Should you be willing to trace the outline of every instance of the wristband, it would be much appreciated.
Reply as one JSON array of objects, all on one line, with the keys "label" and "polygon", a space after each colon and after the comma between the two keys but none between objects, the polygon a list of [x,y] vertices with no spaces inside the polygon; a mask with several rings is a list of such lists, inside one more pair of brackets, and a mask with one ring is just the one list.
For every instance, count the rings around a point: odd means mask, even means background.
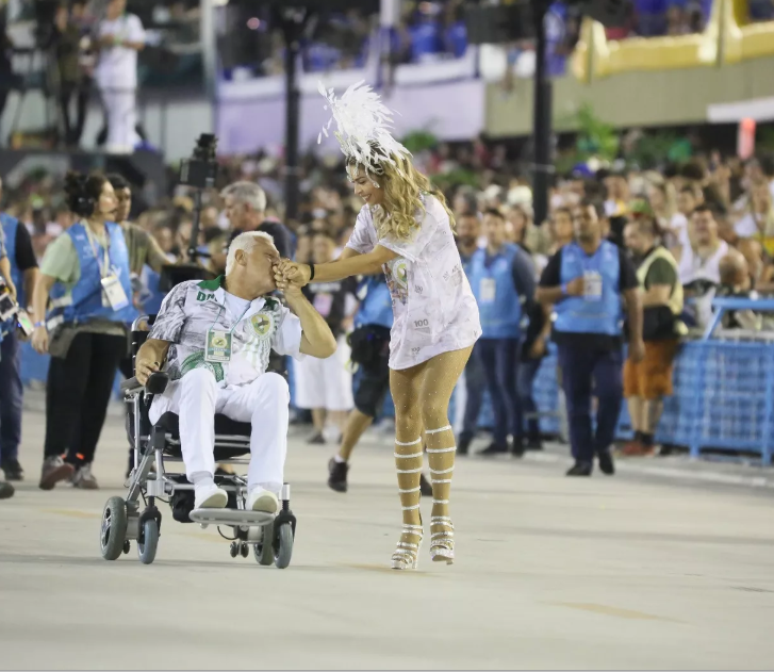
[{"label": "wristband", "polygon": [[34,323],[34,328],[44,327],[46,326],[45,322],[42,321]]},{"label": "wristband", "polygon": [[565,283],[564,282],[561,286],[561,291],[563,296],[567,296],[567,284]]},{"label": "wristband", "polygon": [[314,264],[308,264],[308,265],[310,269],[310,277],[309,282],[310,282],[314,279],[315,275],[315,271]]}]

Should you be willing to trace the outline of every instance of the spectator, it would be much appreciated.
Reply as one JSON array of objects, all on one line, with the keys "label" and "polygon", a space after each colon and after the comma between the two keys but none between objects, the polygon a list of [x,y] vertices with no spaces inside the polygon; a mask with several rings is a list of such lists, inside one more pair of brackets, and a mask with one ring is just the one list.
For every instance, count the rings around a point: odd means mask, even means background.
[{"label": "spectator", "polygon": [[[308,442],[314,444],[325,444],[326,421],[331,420],[342,436],[345,427],[348,413],[354,406],[352,391],[352,378],[347,366],[349,351],[343,336],[351,328],[352,300],[356,295],[357,282],[353,277],[345,280],[330,282],[313,282],[303,288],[304,295],[322,316],[339,342],[337,352],[325,359],[305,359],[298,362],[295,369],[297,376],[297,404],[299,408],[312,410],[315,433]],[[317,233],[313,240],[312,255],[314,264],[323,264],[333,261],[334,239],[327,233]]]},{"label": "spectator", "polygon": [[136,121],[137,55],[145,47],[145,33],[140,19],[134,14],[126,13],[126,0],[109,0],[104,20],[99,24],[99,59],[96,71],[96,78],[100,89],[107,115],[108,126],[107,151],[115,153],[132,153],[139,139],[135,129]]},{"label": "spectator", "polygon": [[644,358],[640,363],[628,358],[624,366],[624,396],[627,401],[635,439],[624,448],[624,455],[650,455],[654,448],[654,436],[663,408],[663,397],[672,395],[672,368],[680,337],[688,332],[678,318],[683,308],[683,290],[678,278],[677,265],[673,257],[658,241],[655,219],[640,217],[625,228],[625,245],[632,252],[637,268],[637,278],[642,289]]},{"label": "spectator", "polygon": [[[752,289],[749,270],[745,258],[739,251],[731,250],[720,261],[719,267],[720,273],[720,286],[717,292],[718,297],[755,299],[759,296]],[[750,331],[759,331],[762,326],[762,316],[752,310],[726,310],[721,319],[721,325],[723,329],[740,329]]]}]

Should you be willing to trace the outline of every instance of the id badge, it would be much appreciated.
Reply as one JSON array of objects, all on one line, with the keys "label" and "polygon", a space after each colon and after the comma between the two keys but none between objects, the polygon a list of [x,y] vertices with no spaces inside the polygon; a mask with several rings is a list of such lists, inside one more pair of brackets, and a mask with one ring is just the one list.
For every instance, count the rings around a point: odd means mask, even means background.
[{"label": "id badge", "polygon": [[115,275],[111,275],[101,280],[102,288],[102,299],[103,307],[109,307],[116,311],[123,309],[129,305],[129,301],[123,288]]},{"label": "id badge", "polygon": [[583,276],[584,280],[584,299],[588,301],[600,301],[602,296],[602,277],[597,271],[585,271]]},{"label": "id badge", "polygon": [[482,278],[480,284],[480,299],[482,303],[491,303],[495,301],[496,291],[496,281],[492,278]]},{"label": "id badge", "polygon": [[320,293],[315,295],[313,305],[317,312],[324,317],[328,317],[332,308],[333,296],[327,293]]},{"label": "id badge", "polygon": [[229,362],[231,357],[232,335],[225,331],[212,328],[207,333],[206,347],[205,352],[205,360],[209,362]]}]

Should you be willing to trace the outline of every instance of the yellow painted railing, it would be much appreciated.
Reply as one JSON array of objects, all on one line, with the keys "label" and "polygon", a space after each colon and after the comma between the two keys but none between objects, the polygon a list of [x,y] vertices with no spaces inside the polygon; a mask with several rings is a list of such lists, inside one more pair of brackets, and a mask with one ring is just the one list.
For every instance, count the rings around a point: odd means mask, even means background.
[{"label": "yellow painted railing", "polygon": [[589,19],[584,19],[580,39],[571,60],[571,70],[576,77],[584,82],[625,72],[716,66],[774,54],[774,22],[747,23],[747,0],[715,0],[707,25],[703,33],[674,37],[632,38],[618,41],[608,40],[603,25]]}]

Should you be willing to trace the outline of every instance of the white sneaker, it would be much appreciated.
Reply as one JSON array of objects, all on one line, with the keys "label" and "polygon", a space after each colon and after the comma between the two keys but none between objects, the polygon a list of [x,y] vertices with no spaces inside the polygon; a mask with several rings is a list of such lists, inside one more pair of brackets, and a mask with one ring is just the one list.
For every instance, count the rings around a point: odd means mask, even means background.
[{"label": "white sneaker", "polygon": [[207,508],[208,509],[220,509],[226,507],[228,500],[228,493],[224,490],[213,484],[195,488],[195,509]]},{"label": "white sneaker", "polygon": [[255,487],[250,493],[247,499],[246,510],[265,512],[271,514],[276,514],[279,510],[279,500],[276,494],[259,487]]}]

